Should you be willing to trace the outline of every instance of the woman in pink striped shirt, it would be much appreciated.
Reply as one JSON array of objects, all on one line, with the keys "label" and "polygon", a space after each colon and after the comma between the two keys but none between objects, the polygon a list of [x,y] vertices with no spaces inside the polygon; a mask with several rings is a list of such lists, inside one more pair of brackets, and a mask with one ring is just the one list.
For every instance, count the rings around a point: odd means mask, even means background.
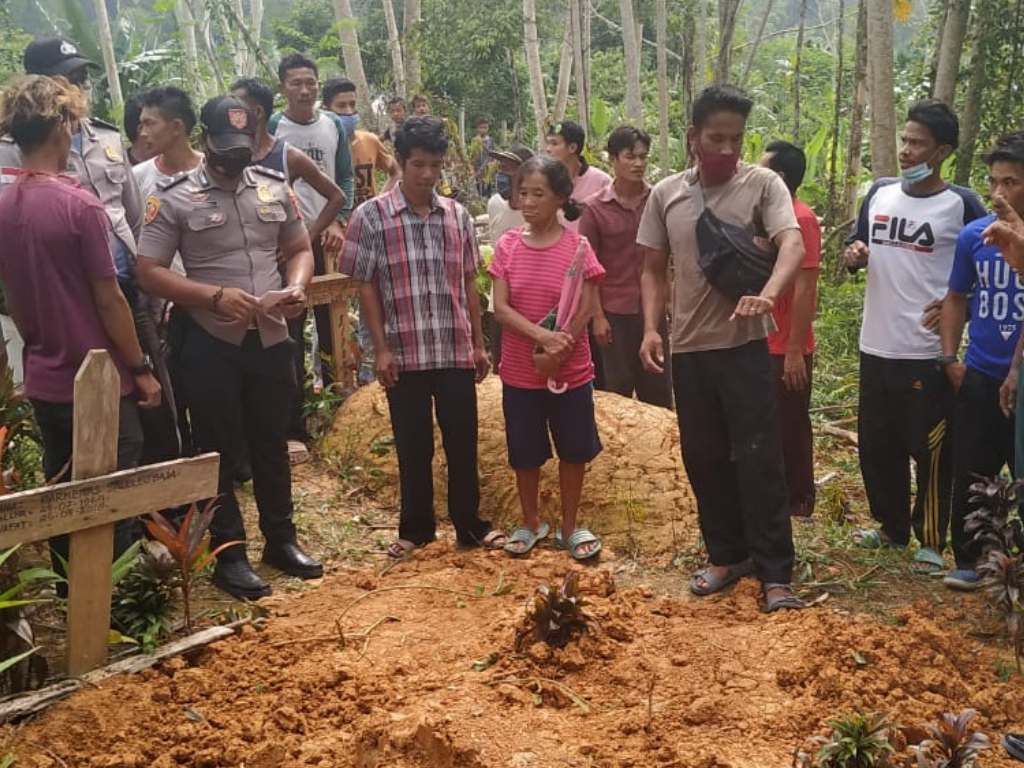
[{"label": "woman in pink striped shirt", "polygon": [[[598,301],[597,284],[605,273],[588,242],[559,222],[559,210],[571,221],[580,215],[571,198],[573,183],[565,166],[549,157],[537,156],[525,162],[520,172],[519,199],[525,226],[508,232],[499,239],[490,271],[493,278],[496,316],[503,327],[502,356],[499,371],[503,384],[503,402],[510,464],[515,471],[525,524],[514,532],[505,548],[512,555],[526,554],[550,529],[540,518],[538,506],[540,469],[552,455],[551,437],[558,453],[562,519],[556,539],[576,560],[591,558],[600,551],[601,541],[587,529],[575,526],[586,466],[602,450],[594,417],[593,394],[594,372],[586,329]],[[565,328],[551,330],[540,324],[559,305],[564,282],[581,249],[584,285],[578,309]],[[549,376],[568,387],[561,395],[548,390]]]}]

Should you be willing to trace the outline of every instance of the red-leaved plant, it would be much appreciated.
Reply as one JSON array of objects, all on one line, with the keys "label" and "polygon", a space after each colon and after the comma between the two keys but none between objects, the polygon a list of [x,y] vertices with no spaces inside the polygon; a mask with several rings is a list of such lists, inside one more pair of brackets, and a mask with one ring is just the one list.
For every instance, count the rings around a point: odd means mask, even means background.
[{"label": "red-leaved plant", "polygon": [[227,548],[245,543],[241,541],[224,542],[210,552],[205,541],[205,535],[215,515],[217,498],[209,499],[200,513],[194,503],[189,508],[178,530],[160,513],[154,511],[145,523],[150,534],[168,549],[178,568],[176,579],[182,592],[185,625],[188,632],[192,631],[192,621],[190,600],[195,578],[214,558]]}]

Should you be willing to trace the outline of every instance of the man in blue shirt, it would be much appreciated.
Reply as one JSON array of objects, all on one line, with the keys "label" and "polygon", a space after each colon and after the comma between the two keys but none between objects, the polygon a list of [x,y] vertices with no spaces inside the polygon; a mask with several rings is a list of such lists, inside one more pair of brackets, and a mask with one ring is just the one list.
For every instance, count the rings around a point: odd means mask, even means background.
[{"label": "man in blue shirt", "polygon": [[[978,588],[981,581],[975,569],[980,552],[964,529],[965,518],[970,512],[969,489],[978,476],[995,476],[1006,466],[1014,467],[1014,424],[1000,406],[1000,390],[1009,375],[1024,316],[1024,281],[1012,270],[995,246],[984,243],[983,232],[995,219],[994,213],[965,225],[958,238],[948,292],[943,302],[940,328],[942,347],[940,362],[956,394],[955,428],[953,438],[954,487],[952,505],[952,535],[956,567],[943,580],[948,587],[964,590]],[[1002,195],[1015,210],[1024,213],[1024,131],[1003,136],[985,156],[991,194]],[[968,315],[968,344],[963,364],[957,360],[957,352]]]}]

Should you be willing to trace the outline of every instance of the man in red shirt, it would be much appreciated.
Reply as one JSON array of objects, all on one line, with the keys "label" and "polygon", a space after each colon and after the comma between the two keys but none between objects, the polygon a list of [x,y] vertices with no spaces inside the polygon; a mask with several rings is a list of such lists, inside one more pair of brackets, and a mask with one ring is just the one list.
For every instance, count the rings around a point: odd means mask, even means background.
[{"label": "man in red shirt", "polygon": [[768,335],[769,350],[775,367],[782,428],[784,459],[790,514],[794,516],[811,516],[815,501],[813,441],[809,412],[815,342],[812,325],[816,312],[817,281],[821,262],[821,229],[816,215],[810,207],[796,197],[796,193],[802,183],[806,168],[806,158],[802,149],[784,141],[773,141],[767,145],[760,164],[773,170],[783,179],[793,196],[793,206],[803,239],[805,256],[794,286],[779,298],[773,310],[773,317],[778,330]]},{"label": "man in red shirt", "polygon": [[[600,304],[592,322],[592,333],[604,378],[599,388],[632,398],[634,394],[641,401],[668,408],[672,406],[670,367],[666,366],[661,374],[645,371],[638,355],[644,329],[640,291],[640,278],[644,257],[636,241],[640,220],[651,190],[644,178],[652,139],[644,130],[622,125],[609,135],[607,149],[615,174],[613,183],[585,200],[585,209],[579,221],[579,233],[587,238],[607,273],[600,289]],[[667,340],[667,325],[663,319],[661,334]]]}]

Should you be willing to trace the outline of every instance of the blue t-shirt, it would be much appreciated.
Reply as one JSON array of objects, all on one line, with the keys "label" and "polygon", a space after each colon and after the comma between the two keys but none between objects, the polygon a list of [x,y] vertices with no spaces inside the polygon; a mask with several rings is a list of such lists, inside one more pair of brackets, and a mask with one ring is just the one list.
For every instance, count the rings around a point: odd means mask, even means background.
[{"label": "blue t-shirt", "polygon": [[1007,376],[1024,317],[1024,284],[1002,257],[996,247],[983,244],[982,231],[995,220],[995,215],[991,214],[966,224],[958,238],[949,287],[954,292],[970,295],[968,335],[969,339],[965,360],[966,365],[994,379],[1001,381]]}]

